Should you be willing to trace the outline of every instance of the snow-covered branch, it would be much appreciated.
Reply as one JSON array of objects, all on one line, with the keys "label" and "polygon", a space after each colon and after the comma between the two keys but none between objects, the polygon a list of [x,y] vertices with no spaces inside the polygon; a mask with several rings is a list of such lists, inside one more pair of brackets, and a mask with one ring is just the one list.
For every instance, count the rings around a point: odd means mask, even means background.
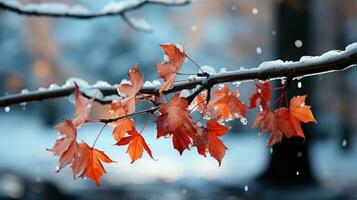
[{"label": "snow-covered branch", "polygon": [[151,29],[147,22],[143,19],[139,19],[128,16],[127,13],[130,11],[138,9],[145,5],[150,4],[154,4],[168,6],[178,6],[185,5],[191,2],[191,0],[127,0],[116,2],[111,2],[104,6],[101,10],[97,11],[91,11],[85,7],[78,5],[71,6],[60,3],[48,2],[49,3],[27,4],[22,4],[18,1],[6,1],[2,0],[0,3],[0,9],[13,12],[18,14],[30,16],[49,17],[61,18],[84,19],[90,19],[108,16],[118,16],[122,17],[125,22],[131,27],[137,30],[142,31],[151,31]]},{"label": "snow-covered branch", "polygon": [[[346,69],[357,66],[357,43],[354,43],[346,47],[345,51],[330,51],[320,56],[312,57],[302,57],[298,62],[288,61],[285,62],[280,60],[264,62],[255,68],[247,69],[242,69],[235,71],[223,72],[210,74],[208,77],[195,77],[188,80],[175,83],[173,87],[165,93],[172,93],[184,90],[185,89],[194,89],[193,93],[188,97],[189,101],[202,90],[208,89],[217,84],[228,82],[256,80],[269,80],[283,78],[299,79],[303,77],[327,73],[346,70]],[[57,87],[53,89],[35,91],[17,94],[14,94],[0,97],[0,107],[5,107],[10,105],[17,104],[24,102],[38,101],[53,98],[68,96],[74,91],[73,85],[67,84],[62,87]],[[99,90],[105,98],[111,95],[117,95],[117,90],[115,86],[98,84],[93,86],[85,85],[80,88],[86,90]],[[156,94],[159,92],[160,84],[156,84],[157,80],[150,84],[145,84],[140,93],[143,94]],[[103,104],[111,102],[111,99],[100,98],[96,99]]]}]

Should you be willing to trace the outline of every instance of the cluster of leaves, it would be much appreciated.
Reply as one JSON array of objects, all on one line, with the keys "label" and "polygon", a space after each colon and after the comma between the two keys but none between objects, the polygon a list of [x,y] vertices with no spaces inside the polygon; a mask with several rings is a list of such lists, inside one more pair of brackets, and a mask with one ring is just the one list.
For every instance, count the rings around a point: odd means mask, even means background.
[{"label": "cluster of leaves", "polygon": [[[106,124],[114,127],[112,133],[116,146],[127,146],[127,152],[133,163],[143,156],[144,150],[151,158],[155,160],[153,155],[142,134],[145,127],[154,116],[157,126],[157,138],[165,137],[172,137],[173,148],[182,155],[184,151],[196,147],[199,154],[203,156],[210,154],[220,165],[227,149],[220,137],[226,134],[230,128],[223,123],[235,119],[246,121],[246,112],[259,106],[261,108],[256,117],[253,127],[258,128],[263,132],[271,132],[269,142],[270,146],[281,141],[284,136],[288,138],[295,136],[304,138],[304,134],[301,128],[301,123],[316,122],[309,107],[305,103],[306,95],[292,98],[290,102],[290,106],[280,107],[274,111],[269,108],[269,104],[272,99],[269,81],[258,83],[256,87],[256,91],[250,98],[250,106],[244,104],[239,98],[239,90],[233,90],[227,85],[212,88],[200,92],[190,103],[185,96],[175,93],[169,99],[165,94],[174,84],[177,76],[187,56],[181,47],[173,44],[161,45],[167,57],[166,61],[157,65],[158,76],[164,80],[157,95],[140,93],[144,83],[144,78],[136,65],[129,72],[130,82],[117,85],[119,99],[115,100],[107,107],[110,114],[113,118],[93,120],[88,119],[95,99],[86,99],[80,92],[79,87],[75,84],[75,115],[73,120],[65,120],[55,127],[60,133],[60,138],[56,140],[55,145],[49,150],[59,157],[59,166],[58,171],[67,165],[71,165],[74,178],[83,177],[88,177],[99,185],[101,176],[106,172],[102,163],[114,163],[104,152],[94,148],[96,142]],[[77,142],[77,131],[83,124],[92,122],[105,123],[91,147],[85,141]],[[145,111],[151,115],[139,132],[132,117]],[[151,104],[151,108],[141,111],[136,111],[136,105],[143,102]],[[193,112],[199,113],[205,121],[205,126],[198,121],[194,121],[192,117]],[[287,95],[284,93],[278,100],[287,100]]]}]

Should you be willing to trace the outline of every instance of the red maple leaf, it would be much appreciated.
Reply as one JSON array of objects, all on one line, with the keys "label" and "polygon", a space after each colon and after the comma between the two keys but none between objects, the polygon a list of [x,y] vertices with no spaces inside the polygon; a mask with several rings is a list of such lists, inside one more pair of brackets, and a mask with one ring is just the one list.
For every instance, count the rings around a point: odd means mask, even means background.
[{"label": "red maple leaf", "polygon": [[256,93],[253,94],[250,98],[250,104],[249,108],[251,109],[255,108],[257,104],[257,100],[260,99],[260,103],[263,109],[265,109],[269,106],[267,104],[271,101],[272,97],[270,87],[270,83],[269,81],[265,81],[267,82],[261,83],[256,85]]},{"label": "red maple leaf", "polygon": [[85,177],[85,176],[91,179],[99,186],[100,179],[102,175],[106,172],[102,164],[102,162],[106,163],[110,163],[115,162],[109,158],[104,152],[94,148],[91,147],[83,141],[79,144],[80,154],[74,161],[72,165],[72,169],[73,175],[76,178],[81,177]]},{"label": "red maple leaf", "polygon": [[207,104],[207,90],[204,91],[198,94],[190,104],[188,108],[189,110],[193,110],[203,114],[206,116],[210,116],[212,114],[209,111]]},{"label": "red maple leaf", "polygon": [[72,163],[73,159],[77,156],[78,150],[78,144],[76,140],[77,138],[77,131],[73,124],[71,120],[64,120],[63,122],[59,124],[55,127],[60,133],[60,138],[56,140],[56,142],[54,146],[50,149],[47,149],[52,152],[53,152],[53,154],[60,157],[59,160],[59,166],[58,171],[64,167],[68,164]]},{"label": "red maple leaf", "polygon": [[198,151],[200,155],[206,156],[206,152],[208,151],[212,157],[216,159],[218,162],[220,167],[223,158],[227,149],[228,148],[224,145],[223,141],[218,138],[219,137],[223,136],[229,129],[230,128],[226,126],[219,123],[218,123],[216,119],[211,119],[206,122],[207,126],[206,128],[199,126],[198,125],[196,135],[192,136],[193,140],[193,145],[196,146]]},{"label": "red maple leaf", "polygon": [[137,93],[140,91],[143,86],[144,82],[144,78],[142,74],[140,72],[137,66],[134,66],[129,72],[130,83],[124,83],[120,84],[117,88],[119,94],[124,97],[121,101],[121,104],[125,106],[127,110],[127,114],[131,114],[135,112],[136,100],[135,98]]},{"label": "red maple leaf", "polygon": [[240,92],[236,91],[230,91],[228,85],[226,85],[222,88],[216,89],[213,93],[213,98],[211,102],[210,100],[209,106],[213,108],[214,108],[214,113],[217,118],[221,119],[226,121],[241,117],[246,118],[247,106],[243,104],[238,97]]},{"label": "red maple leaf", "polygon": [[163,62],[165,63],[157,64],[157,68],[159,76],[159,77],[164,79],[164,82],[160,89],[160,93],[161,93],[168,90],[173,86],[175,79],[175,78],[181,67],[183,63],[185,58],[185,54],[183,50],[179,49],[176,44],[167,44],[163,45],[160,45],[163,49],[165,53],[168,57],[168,61]]},{"label": "red maple leaf", "polygon": [[259,127],[262,132],[267,131],[271,132],[268,144],[270,146],[282,141],[283,137],[290,138],[294,136],[305,138],[304,132],[302,130],[301,126],[301,122],[305,123],[312,122],[318,123],[317,122],[312,113],[310,109],[311,106],[306,106],[305,103],[306,95],[302,96],[295,97],[290,100],[290,104],[289,108],[282,107],[277,109],[273,112],[269,110],[264,110],[259,112],[253,125],[254,128]]},{"label": "red maple leaf", "polygon": [[145,150],[152,159],[155,160],[150,149],[142,135],[135,130],[133,130],[128,132],[129,136],[123,138],[115,145],[122,146],[129,144],[127,149],[126,153],[128,153],[132,160],[131,164],[132,163],[141,158],[143,154],[143,150],[145,149]]},{"label": "red maple leaf", "polygon": [[[115,127],[112,133],[116,141],[120,141],[121,139],[122,138],[126,136],[128,131],[132,131],[135,130],[135,123],[132,119],[128,117],[124,117],[124,118],[119,119],[111,124]],[[111,112],[115,117],[119,117],[127,115],[128,111],[127,107],[120,102],[121,101],[117,102],[113,101],[109,106],[109,109]]]},{"label": "red maple leaf", "polygon": [[190,143],[191,143],[189,135],[193,135],[196,131],[196,129],[191,117],[187,109],[188,108],[188,104],[186,99],[178,95],[180,94],[175,94],[172,98],[168,104],[163,103],[158,111],[162,114],[157,117],[157,138],[171,134],[174,135],[172,139],[174,148],[178,150],[181,155],[185,149],[188,149]]}]

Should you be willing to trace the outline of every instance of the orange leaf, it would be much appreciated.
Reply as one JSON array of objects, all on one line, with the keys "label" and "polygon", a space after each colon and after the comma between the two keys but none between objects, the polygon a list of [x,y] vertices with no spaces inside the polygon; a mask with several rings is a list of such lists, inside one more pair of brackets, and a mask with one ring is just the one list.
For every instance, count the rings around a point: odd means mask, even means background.
[{"label": "orange leaf", "polygon": [[168,90],[173,86],[175,79],[175,78],[181,67],[183,63],[185,58],[185,54],[183,50],[179,49],[176,44],[167,44],[163,45],[160,45],[163,49],[165,53],[168,57],[168,61],[163,62],[165,63],[157,64],[157,68],[159,76],[159,77],[164,79],[164,82],[160,89],[160,93],[161,93]]},{"label": "orange leaf", "polygon": [[229,129],[229,127],[223,125],[219,123],[218,123],[216,119],[212,119],[207,121],[207,128],[201,127],[202,126],[197,126],[197,133],[193,136],[192,137],[193,141],[193,145],[196,146],[198,151],[200,155],[206,156],[206,152],[208,151],[212,157],[216,159],[218,162],[220,167],[223,158],[227,149],[227,148],[224,144],[218,137],[223,136]]},{"label": "orange leaf", "polygon": [[271,146],[282,141],[283,137],[290,138],[294,136],[305,138],[304,132],[301,127],[301,122],[305,123],[312,122],[318,123],[317,122],[312,113],[310,109],[311,106],[306,106],[305,103],[306,96],[301,96],[295,97],[291,99],[289,108],[282,107],[277,109],[272,113],[269,109],[261,111],[257,115],[255,121],[253,125],[254,128],[259,127],[262,132],[268,131],[272,133],[269,139],[268,145]]},{"label": "orange leaf", "polygon": [[187,100],[184,98],[179,96],[179,94],[175,94],[172,98],[168,104],[163,103],[158,111],[162,114],[157,118],[157,138],[168,135],[173,134],[173,142],[174,148],[178,150],[181,155],[186,148],[187,150],[190,143],[190,135],[196,134],[196,129],[193,123],[192,119],[187,110],[188,106]]},{"label": "orange leaf", "polygon": [[59,162],[59,167],[58,171],[62,168],[66,166],[67,164],[72,163],[73,159],[77,156],[78,150],[78,144],[76,140],[77,138],[77,131],[73,124],[71,120],[63,120],[65,121],[59,124],[55,127],[60,133],[61,137],[57,139],[55,144],[51,149],[47,149],[52,152],[53,152],[53,154],[60,157]]},{"label": "orange leaf", "polygon": [[214,108],[214,112],[216,117],[222,119],[226,121],[241,117],[246,117],[247,107],[247,106],[242,103],[239,99],[238,96],[239,96],[239,92],[238,91],[234,91],[230,92],[229,88],[226,84],[223,88],[220,88],[213,93],[213,99],[209,104],[210,107]]},{"label": "orange leaf", "polygon": [[253,94],[250,98],[250,104],[249,108],[251,109],[256,107],[257,103],[257,100],[260,99],[260,104],[262,105],[263,109],[265,109],[267,108],[267,104],[271,101],[272,97],[270,87],[270,83],[271,82],[267,81],[266,82],[259,84],[256,85],[256,93]]},{"label": "orange leaf", "polygon": [[121,102],[121,104],[125,106],[127,110],[127,114],[131,114],[136,111],[135,110],[135,106],[136,102],[135,98],[137,93],[140,91],[143,86],[144,82],[144,78],[141,74],[137,66],[134,66],[129,72],[130,84],[128,83],[124,83],[120,84],[117,88],[119,94],[124,97],[120,102]]},{"label": "orange leaf", "polygon": [[212,119],[207,121],[208,144],[208,150],[211,156],[217,160],[220,167],[223,158],[227,149],[227,148],[224,144],[218,137],[223,136],[229,129],[229,127],[227,127],[218,123],[217,121]]},{"label": "orange leaf", "polygon": [[132,160],[131,164],[132,163],[141,158],[143,154],[143,150],[145,149],[145,150],[151,158],[155,160],[150,149],[141,134],[139,134],[135,129],[133,130],[128,132],[128,133],[130,136],[122,138],[116,145],[121,146],[129,144],[128,148],[126,152],[127,153],[128,153]]},{"label": "orange leaf", "polygon": [[89,145],[82,141],[83,142],[79,144],[80,150],[80,156],[75,159],[72,165],[72,169],[74,177],[83,177],[85,176],[91,179],[99,186],[100,179],[102,175],[106,172],[102,164],[102,162],[106,163],[110,163],[114,162],[102,151],[90,147]]},{"label": "orange leaf", "polygon": [[204,91],[197,95],[191,103],[188,108],[189,110],[193,110],[203,114],[207,116],[209,116],[211,115],[208,108],[206,100],[207,100],[207,90]]},{"label": "orange leaf", "polygon": [[86,122],[87,118],[88,118],[92,108],[94,102],[94,98],[88,99],[85,97],[80,93],[78,85],[75,82],[75,118],[72,120],[74,127],[78,128],[79,127]]},{"label": "orange leaf", "polygon": [[308,95],[303,95],[305,96],[298,96],[291,99],[290,104],[290,111],[292,116],[305,123],[312,122],[317,123],[317,122],[312,113],[310,109],[312,107],[310,106],[305,105],[305,100],[307,96]]},{"label": "orange leaf", "polygon": [[120,119],[115,122],[115,126],[116,125],[112,133],[116,141],[120,141],[121,139],[121,138],[125,137],[127,132],[135,130],[135,122],[129,118],[127,117],[124,118]]},{"label": "orange leaf", "polygon": [[[120,119],[115,122],[112,123],[112,124],[115,128],[113,129],[113,133],[112,133],[116,141],[120,141],[122,139],[121,138],[125,137],[128,131],[136,130],[135,129],[135,122],[131,119],[129,117],[125,117],[125,118]],[[124,107],[122,104],[122,102],[117,102],[113,101],[109,106],[109,109],[115,117],[119,117],[127,115],[128,111],[128,110],[125,105]]]}]

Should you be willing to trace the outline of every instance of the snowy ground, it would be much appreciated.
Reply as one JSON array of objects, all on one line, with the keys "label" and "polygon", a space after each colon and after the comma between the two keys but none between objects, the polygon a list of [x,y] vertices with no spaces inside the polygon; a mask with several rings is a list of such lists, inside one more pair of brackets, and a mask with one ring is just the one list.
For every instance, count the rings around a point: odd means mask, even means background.
[{"label": "snowy ground", "polygon": [[[130,165],[130,159],[125,153],[126,148],[120,148],[110,145],[114,143],[110,133],[111,129],[107,128],[97,144],[97,148],[103,150],[118,163],[105,166],[109,174],[103,176],[102,187],[108,189],[118,187],[127,191],[134,190],[131,186],[140,185],[140,191],[151,190],[152,198],[156,196],[152,186],[167,187],[166,195],[173,195],[172,199],[179,199],[190,190],[198,191],[205,190],[204,194],[208,195],[207,190],[213,192],[218,189],[212,186],[218,185],[222,186],[233,185],[243,192],[246,190],[251,191],[259,190],[254,185],[248,186],[265,167],[270,153],[263,138],[257,138],[253,132],[235,136],[229,135],[223,138],[229,149],[220,168],[216,161],[210,157],[205,158],[198,155],[195,149],[185,152],[181,157],[172,147],[171,139],[155,139],[155,126],[148,126],[144,133],[157,161],[150,160],[146,154],[142,160]],[[9,171],[27,177],[35,182],[49,181],[54,183],[64,191],[71,192],[91,188],[95,188],[93,182],[86,180],[80,180],[74,181],[68,168],[58,174],[54,173],[58,159],[45,149],[51,147],[58,135],[53,129],[44,126],[39,118],[14,112],[0,114],[0,150],[1,154],[0,171]],[[331,140],[325,140],[315,144],[312,149],[312,165],[315,173],[326,190],[330,188],[340,192],[349,191],[354,193],[353,188],[357,187],[357,148],[353,148],[349,153],[340,152],[339,144]],[[81,129],[79,133],[79,139],[85,139],[88,143],[92,143],[101,125],[90,125]],[[6,186],[0,180],[0,190]],[[274,190],[266,194],[275,196]]]}]

